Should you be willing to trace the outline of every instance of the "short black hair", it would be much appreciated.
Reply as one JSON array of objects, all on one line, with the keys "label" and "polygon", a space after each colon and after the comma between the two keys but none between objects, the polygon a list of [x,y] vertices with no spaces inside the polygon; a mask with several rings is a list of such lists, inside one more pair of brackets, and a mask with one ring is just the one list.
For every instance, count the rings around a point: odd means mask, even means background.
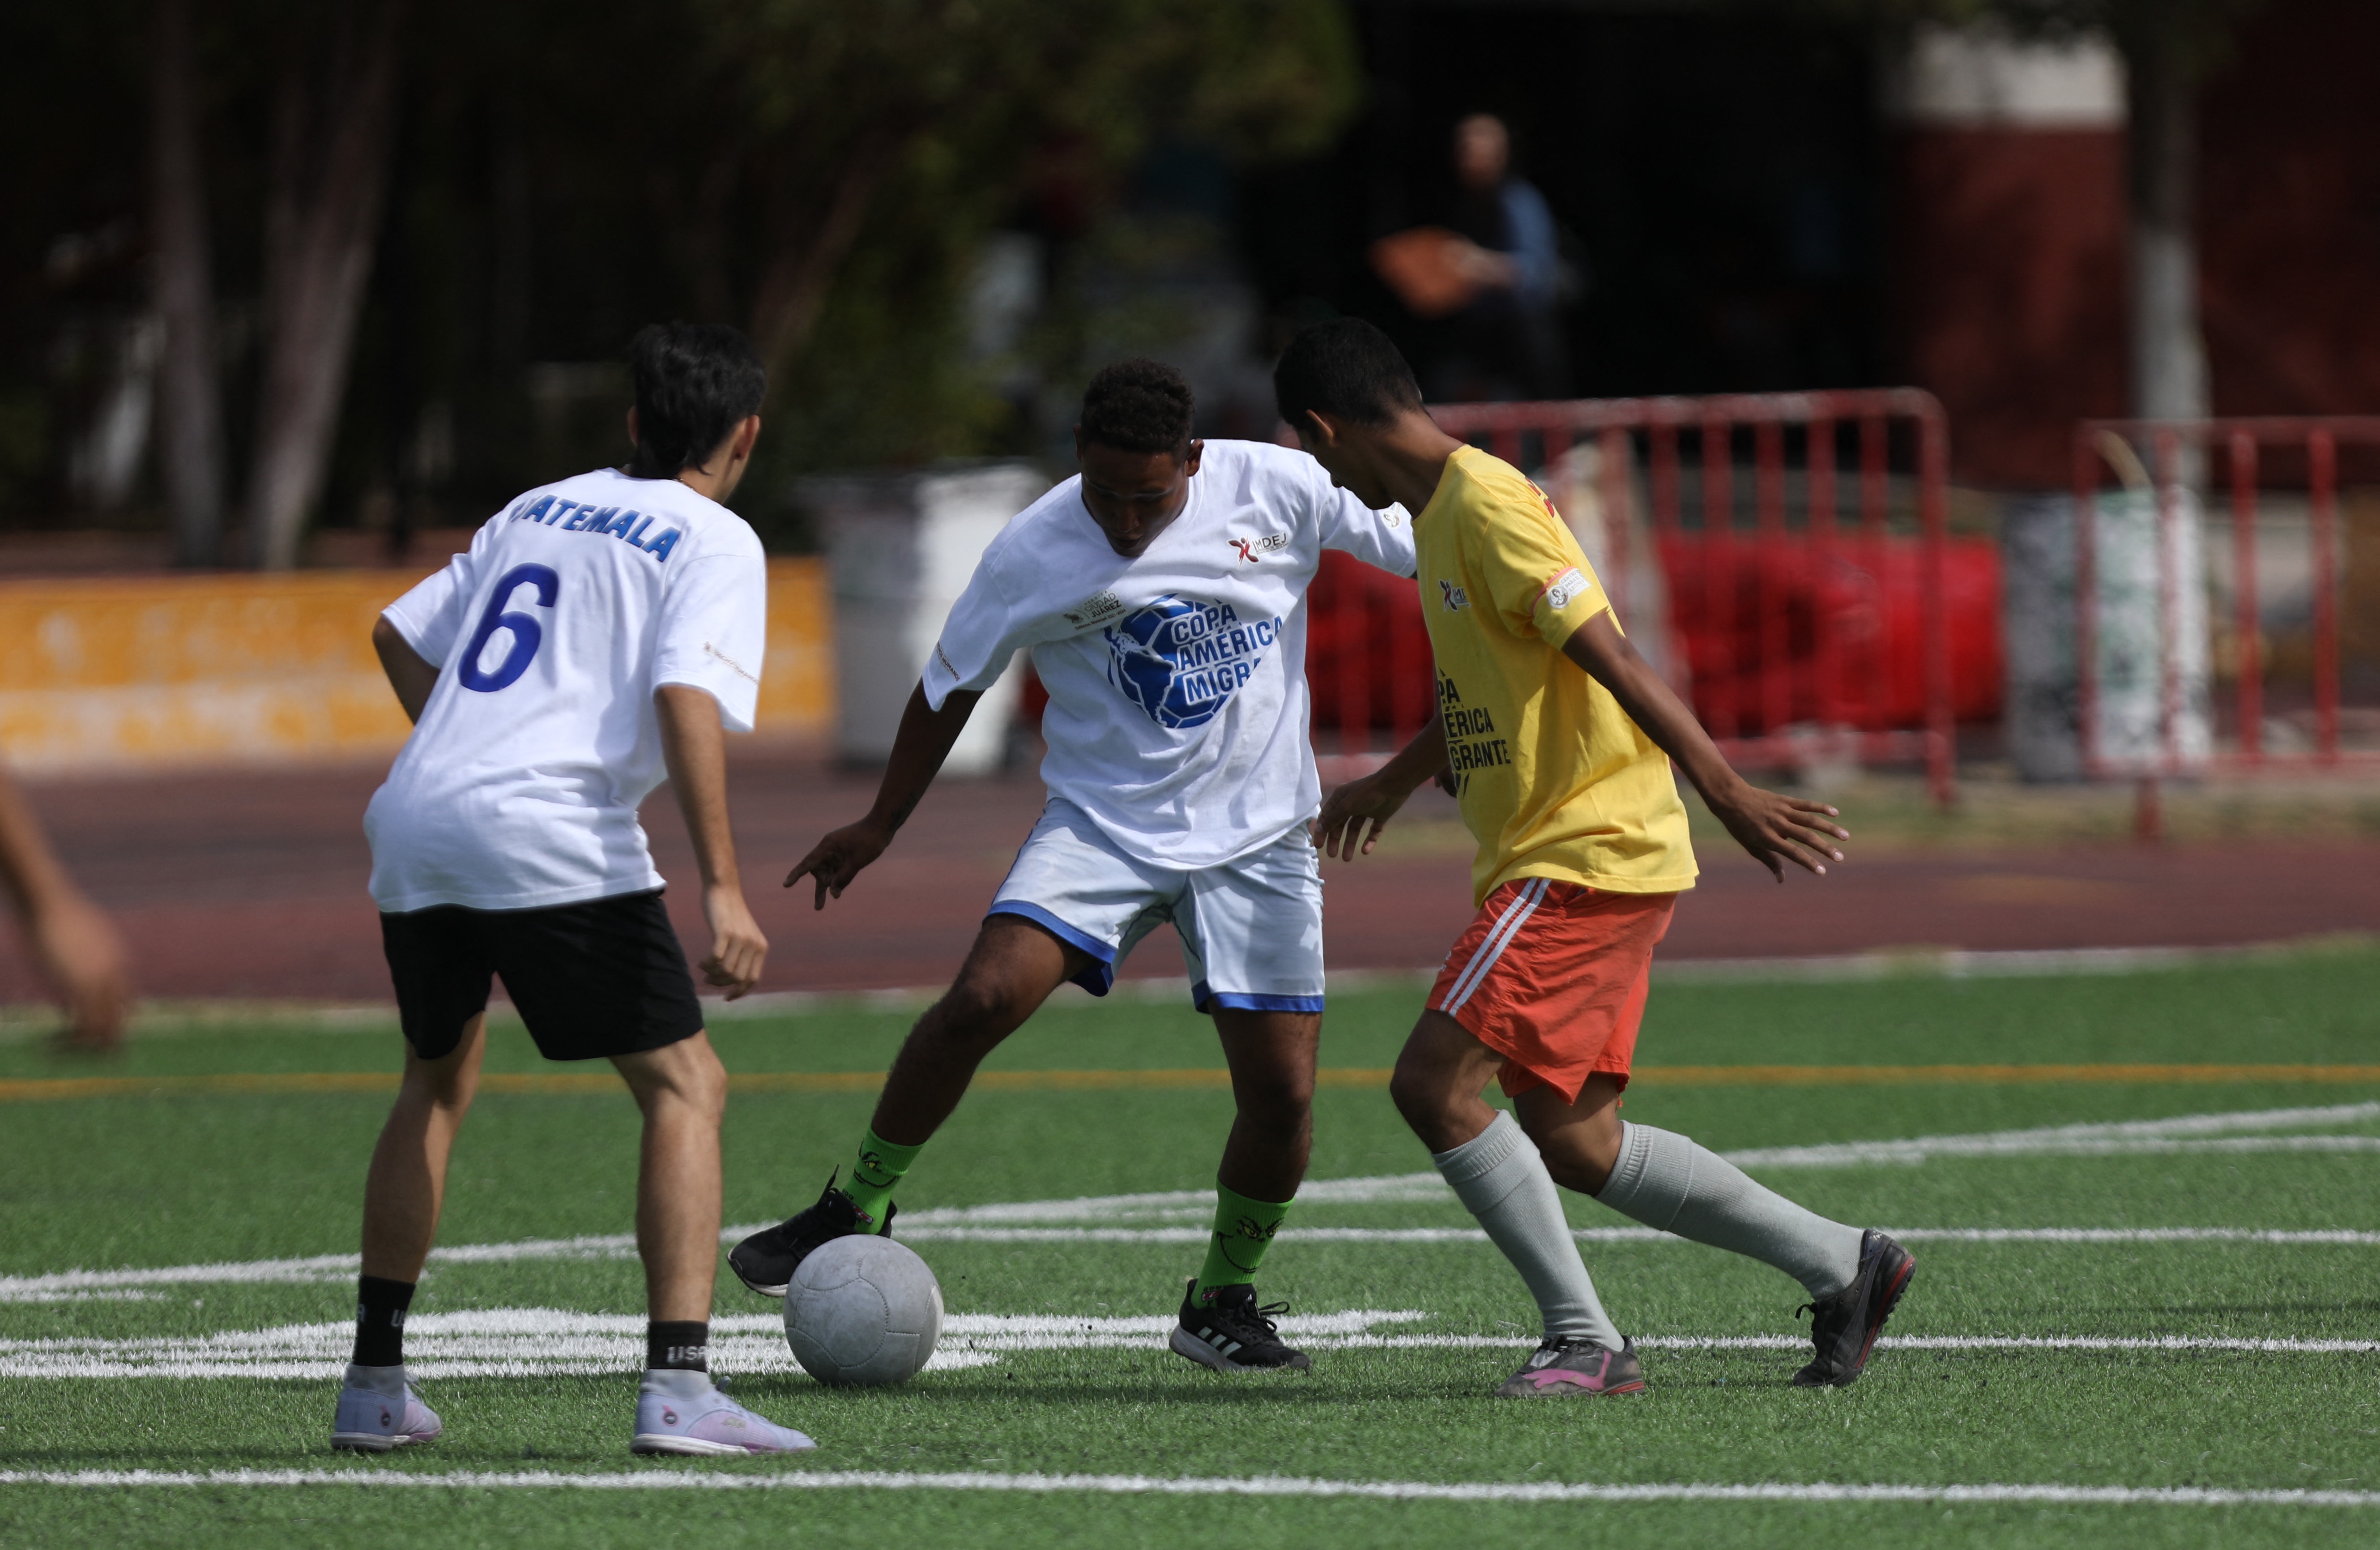
[{"label": "short black hair", "polygon": [[638,442],[626,470],[632,478],[672,479],[689,465],[699,468],[741,421],[759,412],[766,397],[767,373],[755,348],[741,332],[726,325],[677,323],[650,325],[637,333],[628,349],[638,419]]},{"label": "short black hair", "polygon": [[1422,398],[1414,372],[1395,344],[1377,326],[1357,318],[1341,318],[1305,329],[1293,338],[1272,372],[1278,410],[1283,422],[1303,430],[1308,410],[1317,410],[1368,425],[1385,425],[1403,411],[1420,409]]},{"label": "short black hair", "polygon": [[1191,441],[1195,416],[1195,395],[1185,377],[1173,367],[1144,357],[1110,363],[1093,377],[1084,395],[1079,429],[1084,438],[1122,451],[1184,456]]}]

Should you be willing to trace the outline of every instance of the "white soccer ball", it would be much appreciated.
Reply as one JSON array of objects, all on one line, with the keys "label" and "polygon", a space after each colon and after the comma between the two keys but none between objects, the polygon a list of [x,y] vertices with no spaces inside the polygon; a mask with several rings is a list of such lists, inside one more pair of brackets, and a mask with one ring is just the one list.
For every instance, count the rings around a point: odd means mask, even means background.
[{"label": "white soccer ball", "polygon": [[829,1385],[864,1386],[898,1385],[923,1369],[937,1345],[944,1307],[937,1280],[924,1261],[905,1245],[878,1235],[853,1235],[832,1240],[814,1251],[796,1267],[784,1298],[784,1320],[790,1349],[804,1371]]}]

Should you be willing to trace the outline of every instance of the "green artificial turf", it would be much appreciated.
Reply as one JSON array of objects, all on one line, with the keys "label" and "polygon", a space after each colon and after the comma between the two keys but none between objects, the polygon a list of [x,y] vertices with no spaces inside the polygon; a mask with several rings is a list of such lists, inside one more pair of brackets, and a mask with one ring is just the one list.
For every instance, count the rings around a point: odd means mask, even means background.
[{"label": "green artificial turf", "polygon": [[[737,1397],[822,1442],[795,1461],[635,1463],[626,1454],[630,1373],[425,1379],[449,1431],[433,1447],[379,1460],[335,1459],[324,1447],[333,1388],[325,1378],[0,1377],[0,1471],[670,1471],[691,1475],[878,1471],[1453,1482],[2001,1483],[2380,1491],[2380,1357],[2361,1352],[1887,1350],[1852,1390],[1794,1391],[1790,1351],[1647,1349],[1647,1393],[1611,1400],[1500,1404],[1485,1397],[1521,1348],[1321,1349],[1312,1375],[1220,1381],[1150,1345],[1017,1351],[881,1392],[831,1392],[795,1373],[747,1373]],[[694,1534],[702,1544],[1828,1544],[1876,1537],[1949,1545],[2353,1544],[2380,1541],[2380,1507],[1220,1499],[841,1489],[795,1492],[402,1491],[318,1485],[103,1489],[0,1484],[0,1544],[383,1542],[609,1545]],[[1666,985],[1653,998],[1626,1113],[1730,1150],[2374,1100],[2380,1083],[1663,1084],[1662,1066],[2380,1062],[2380,954],[2345,950],[2115,976]],[[353,1249],[361,1176],[384,1095],[176,1092],[0,1105],[0,1275],[335,1253]],[[2380,1327],[2380,1245],[1928,1241],[1894,1336],[2372,1338]],[[1766,1181],[1840,1219],[1905,1227],[2374,1227],[2380,1153],[2262,1151],[1763,1169]],[[910,1175],[904,1209],[1204,1187],[1231,1108],[1221,1089],[1043,1090],[1026,1084],[975,1092]],[[625,1093],[487,1094],[458,1143],[441,1241],[461,1245],[630,1230],[637,1122]],[[1524,1338],[1532,1312],[1517,1279],[1485,1243],[1299,1240],[1304,1226],[1462,1227],[1468,1220],[1450,1199],[1301,1207],[1266,1265],[1262,1289],[1305,1312],[1418,1311],[1397,1333]],[[1171,1309],[1196,1244],[920,1241],[954,1313],[1156,1314]],[[1791,1336],[1799,1289],[1767,1267],[1678,1241],[1589,1242],[1597,1286],[1621,1325],[1642,1337]],[[189,1336],[342,1320],[352,1294],[339,1275],[322,1281],[172,1285],[139,1300],[0,1301],[0,1338]],[[395,1035],[284,1024],[152,1035],[101,1065],[0,1044],[0,1080],[389,1069]],[[725,1133],[730,1221],[768,1220],[807,1202],[856,1141],[871,1092],[739,1092]],[[995,1069],[1168,1069],[1220,1064],[1204,1021],[1168,1003],[1068,997],[1011,1041]],[[539,1308],[636,1315],[643,1288],[633,1259],[432,1264],[417,1312]],[[911,1014],[851,1003],[720,1024],[722,1056],[738,1072],[876,1070],[889,1058]],[[1428,1166],[1377,1087],[1334,1086],[1318,1097],[1316,1179],[1411,1173]],[[1412,1020],[1417,987],[1337,996],[1326,1026],[1326,1067],[1384,1068]],[[491,1070],[543,1069],[518,1028],[497,1029]],[[1579,1227],[1621,1225],[1590,1200],[1571,1200]],[[769,1311],[729,1281],[721,1314]]]}]

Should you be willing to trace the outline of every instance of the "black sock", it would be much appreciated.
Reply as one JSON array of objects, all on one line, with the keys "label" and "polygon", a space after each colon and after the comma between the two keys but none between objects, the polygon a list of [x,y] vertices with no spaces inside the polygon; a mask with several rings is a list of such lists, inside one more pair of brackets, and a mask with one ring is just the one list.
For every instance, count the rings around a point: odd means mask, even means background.
[{"label": "black sock", "polygon": [[707,1372],[708,1321],[653,1321],[649,1323],[647,1369]]},{"label": "black sock", "polygon": [[352,1361],[358,1366],[388,1367],[402,1364],[402,1329],[416,1285],[363,1275],[359,1279],[357,1334]]}]

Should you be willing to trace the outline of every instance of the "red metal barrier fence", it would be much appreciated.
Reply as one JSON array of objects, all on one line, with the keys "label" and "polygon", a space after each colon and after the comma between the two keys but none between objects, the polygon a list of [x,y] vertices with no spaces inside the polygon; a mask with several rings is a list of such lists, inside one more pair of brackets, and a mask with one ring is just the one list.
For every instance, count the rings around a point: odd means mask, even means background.
[{"label": "red metal barrier fence", "polygon": [[[1557,486],[1574,450],[1596,449],[1595,494],[1612,540],[1598,563],[1622,624],[1645,631],[1635,600],[1651,592],[1625,541],[1633,511],[1646,513],[1670,603],[1673,654],[1682,650],[1696,710],[1732,763],[1744,767],[1799,767],[1819,760],[1924,763],[1937,800],[1953,797],[1955,723],[1998,714],[1998,553],[1986,540],[1952,541],[1947,531],[1947,427],[1939,403],[1920,389],[1884,389],[1798,394],[1432,407],[1439,424]],[[1308,665],[1318,727],[1337,726],[1341,754],[1365,760],[1398,746],[1431,714],[1434,682],[1415,589],[1330,554],[1309,596]]]},{"label": "red metal barrier fence", "polygon": [[[2075,434],[2076,667],[2082,762],[2093,776],[2157,776],[2196,765],[2256,770],[2282,764],[2334,765],[2375,755],[2341,750],[2341,590],[2343,572],[2339,508],[2342,454],[2363,453],[2367,480],[2380,474],[2380,417],[2254,417],[2191,421],[2085,421]],[[2152,494],[2155,573],[2154,752],[2130,756],[2107,750],[2102,486],[2108,470]],[[2271,747],[2268,693],[2272,650],[2260,558],[2274,496],[2296,499],[2300,491],[2306,505],[2308,734],[2298,748]],[[2210,629],[2226,645],[2207,677],[2225,668],[2234,682],[2228,728],[2221,727],[2220,705],[2208,704],[2203,751],[2192,752],[2185,728],[2192,645],[2180,635],[2189,619],[2178,537],[2203,481],[2210,518],[2217,505],[2228,506],[2229,618],[2210,613]]]}]

